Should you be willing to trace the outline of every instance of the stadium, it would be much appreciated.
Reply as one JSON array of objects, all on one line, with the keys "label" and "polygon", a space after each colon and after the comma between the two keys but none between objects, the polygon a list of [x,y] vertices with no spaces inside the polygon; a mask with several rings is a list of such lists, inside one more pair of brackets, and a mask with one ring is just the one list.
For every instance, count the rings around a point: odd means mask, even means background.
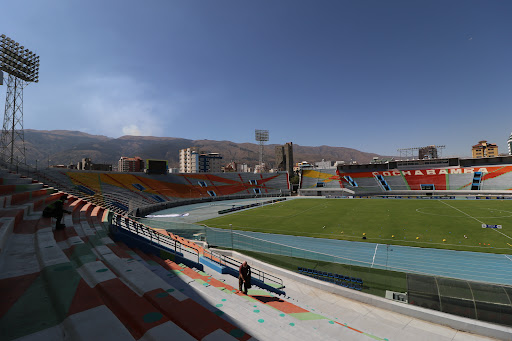
[{"label": "stadium", "polygon": [[[2,222],[0,240],[1,285],[4,295],[0,324],[2,339],[85,339],[156,339],[203,340],[296,339],[306,337],[316,340],[408,340],[414,337],[426,339],[510,339],[512,335],[512,276],[509,271],[512,243],[512,157],[499,157],[483,159],[444,159],[388,162],[384,164],[340,165],[335,169],[301,169],[299,195],[292,195],[288,173],[210,173],[146,174],[33,168],[2,163]],[[52,219],[40,217],[42,208],[68,194],[66,230],[52,230]],[[247,296],[237,291],[238,266],[246,259],[252,267],[253,285]]]},{"label": "stadium", "polygon": [[[512,47],[502,42],[510,40],[512,6],[509,2],[312,1],[158,1],[150,2],[52,2],[50,6],[39,1],[7,2],[2,6],[5,34],[0,34],[0,85],[6,87],[3,127],[0,136],[0,341],[164,340],[243,341],[269,340],[446,341],[512,340],[512,134],[507,141],[508,155],[485,139],[503,141],[510,125],[510,88]],[[471,139],[483,138],[471,148],[471,157],[441,157],[445,145],[400,149],[400,158],[390,149],[407,141],[425,144],[437,139],[452,146],[454,155],[466,155]],[[256,125],[270,127],[277,137],[269,146],[269,130],[255,129],[255,143],[241,142]],[[32,46],[46,56],[39,87],[40,58]],[[24,96],[24,89],[30,84],[34,91]]]}]

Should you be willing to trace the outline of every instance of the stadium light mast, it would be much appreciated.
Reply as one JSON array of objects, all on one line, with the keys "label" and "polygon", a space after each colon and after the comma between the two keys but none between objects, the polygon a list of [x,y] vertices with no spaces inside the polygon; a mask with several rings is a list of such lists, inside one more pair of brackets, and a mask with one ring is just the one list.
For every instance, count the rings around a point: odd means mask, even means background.
[{"label": "stadium light mast", "polygon": [[263,167],[263,149],[265,142],[269,141],[269,131],[267,130],[260,130],[256,129],[255,132],[255,140],[260,143],[259,144],[259,161],[260,167]]},{"label": "stadium light mast", "polygon": [[3,79],[3,71],[8,74],[6,83],[7,89],[4,118],[0,144],[0,151],[2,160],[7,162],[13,164],[15,159],[17,163],[26,163],[23,123],[23,89],[31,82],[38,82],[39,62],[39,56],[22,46],[17,42],[2,34],[0,37],[0,75],[0,79]]}]

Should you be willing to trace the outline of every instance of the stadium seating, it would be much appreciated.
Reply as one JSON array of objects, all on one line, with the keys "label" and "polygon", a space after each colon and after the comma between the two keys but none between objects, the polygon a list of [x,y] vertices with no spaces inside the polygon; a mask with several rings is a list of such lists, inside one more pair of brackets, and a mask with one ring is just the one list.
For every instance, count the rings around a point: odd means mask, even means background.
[{"label": "stadium seating", "polygon": [[255,174],[248,173],[186,174],[148,175],[141,173],[120,173],[51,169],[36,173],[40,178],[52,185],[109,208],[117,212],[123,212],[139,207],[165,202],[172,202],[192,198],[200,198],[221,197],[245,195],[285,195],[290,194],[287,173],[277,173]]},{"label": "stadium seating", "polygon": [[339,285],[348,288],[361,291],[363,288],[363,279],[359,278],[350,277],[335,273],[329,273],[313,269],[298,267],[298,272],[307,276],[320,280]]},{"label": "stadium seating", "polygon": [[[433,189],[438,190],[448,190],[452,191],[465,190],[498,190],[505,191],[512,190],[512,166],[506,165],[504,166],[488,166],[484,168],[476,167],[464,167],[456,168],[452,167],[442,168],[408,170],[404,169],[399,170],[395,169],[391,169],[386,171],[372,172],[358,170],[341,172],[339,178],[346,179],[352,179],[358,186],[351,186],[350,181],[342,180],[346,187],[351,189],[357,194],[371,194],[384,193],[388,191],[401,191]],[[323,174],[324,170],[303,170],[303,188],[312,188],[317,181],[320,181],[319,174]],[[482,177],[477,177],[480,172]],[[475,178],[477,181],[476,185],[474,182]]]},{"label": "stadium seating", "polygon": [[[73,214],[65,216],[66,230],[53,230],[54,221],[50,218],[41,218],[41,209],[59,198],[63,193],[31,181],[25,184],[0,185],[2,196],[0,212],[0,285],[3,299],[0,303],[0,334],[3,341],[21,338],[61,340],[68,339],[91,340],[95,339],[152,340],[174,339],[181,340],[208,340],[294,339],[299,335],[312,339],[333,340],[338,338],[323,334],[306,322],[311,319],[325,320],[327,318],[274,296],[270,293],[256,288],[250,289],[249,297],[237,292],[236,288],[205,273],[175,262],[171,253],[165,259],[112,239],[109,233],[109,211],[70,194],[67,207]],[[200,246],[169,233],[172,238],[183,243],[183,247],[205,252]],[[341,333],[362,333],[336,322]],[[13,178],[10,173],[0,172],[0,177]],[[307,319],[296,318],[302,314],[309,314]]]},{"label": "stadium seating", "polygon": [[506,167],[501,167],[495,170],[492,170],[488,173],[484,173],[481,184],[481,189],[496,190],[501,190],[503,189],[512,190],[512,166],[504,166]]},{"label": "stadium seating", "polygon": [[303,169],[302,172],[301,182],[302,180],[301,188],[314,188],[318,187],[329,188],[343,188],[342,181],[339,176],[336,169],[325,169],[319,170],[307,169]]},{"label": "stadium seating", "polygon": [[447,181],[449,185],[449,189],[452,190],[469,190],[471,189],[471,185],[473,178],[474,174],[449,174],[448,177]]}]

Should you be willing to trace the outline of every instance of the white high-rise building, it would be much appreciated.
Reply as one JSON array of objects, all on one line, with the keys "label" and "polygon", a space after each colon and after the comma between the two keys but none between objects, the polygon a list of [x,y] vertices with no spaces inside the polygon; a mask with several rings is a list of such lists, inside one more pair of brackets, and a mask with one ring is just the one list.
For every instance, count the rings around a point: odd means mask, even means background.
[{"label": "white high-rise building", "polygon": [[512,132],[507,142],[509,153],[509,155],[512,155]]},{"label": "white high-rise building", "polygon": [[221,172],[221,163],[222,157],[217,153],[209,153],[207,154],[199,151],[197,147],[190,147],[192,148],[181,149],[179,156],[180,167],[179,169],[180,173],[193,173],[216,172]]},{"label": "white high-rise building", "polygon": [[190,147],[192,148],[181,149],[179,153],[179,173],[196,173],[199,163],[199,152],[197,147]]}]

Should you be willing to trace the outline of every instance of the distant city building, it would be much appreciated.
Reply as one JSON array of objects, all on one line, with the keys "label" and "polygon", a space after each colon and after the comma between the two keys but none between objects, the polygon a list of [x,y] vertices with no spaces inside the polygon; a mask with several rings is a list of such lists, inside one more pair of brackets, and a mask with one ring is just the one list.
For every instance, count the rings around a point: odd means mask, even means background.
[{"label": "distant city building", "polygon": [[482,140],[472,147],[472,157],[475,158],[495,157],[498,156],[498,146],[495,144],[489,143],[488,144],[486,140]]},{"label": "distant city building", "polygon": [[78,161],[77,168],[79,170],[91,170],[92,163],[90,158],[83,158],[79,163]]},{"label": "distant city building", "polygon": [[224,172],[236,172],[237,170],[237,163],[233,161],[224,166]]},{"label": "distant city building", "polygon": [[264,161],[262,164],[259,164],[255,165],[254,169],[254,173],[266,173],[268,169],[268,168]]},{"label": "distant city building", "polygon": [[509,155],[512,155],[512,132],[507,142],[508,147]]},{"label": "distant city building", "polygon": [[318,162],[315,162],[315,168],[326,169],[331,169],[336,168],[333,165],[332,161],[325,161],[323,158],[322,161]]},{"label": "distant city building", "polygon": [[438,157],[438,150],[436,146],[434,145],[429,145],[431,146],[421,147],[419,149],[418,158],[421,159],[437,159]]},{"label": "distant city building", "polygon": [[243,163],[245,164],[238,164],[237,167],[237,172],[242,172],[246,173],[251,172],[251,166],[250,168],[247,164]]},{"label": "distant city building", "polygon": [[198,161],[199,151],[197,147],[190,147],[192,148],[181,149],[179,152],[179,173],[195,173],[198,167],[199,159]]},{"label": "distant city building", "polygon": [[118,171],[121,172],[143,172],[144,170],[144,160],[139,157],[130,158],[128,157],[121,157],[119,161],[118,162]]},{"label": "distant city building", "polygon": [[[112,165],[108,164],[96,164],[92,162],[90,158],[83,158],[76,166],[77,171],[78,170],[84,170],[105,171],[112,171]],[[72,169],[75,168],[70,165],[71,166],[67,167]]]},{"label": "distant city building", "polygon": [[293,155],[293,142],[289,142],[283,145],[275,147],[276,167],[277,171],[288,171],[289,176],[293,176],[293,168],[294,164]]},{"label": "distant city building", "polygon": [[221,172],[222,164],[221,164],[223,157],[218,153],[208,153],[200,152],[197,147],[190,147],[192,148],[181,149],[179,153],[180,173],[196,173],[217,172]]},{"label": "distant city building", "polygon": [[221,157],[219,153],[210,153],[206,154],[200,154],[199,157],[199,171],[200,173],[207,172],[221,172],[222,164],[222,155]]},{"label": "distant city building", "polygon": [[306,161],[301,161],[303,162],[299,162],[293,167],[293,171],[295,172],[299,172],[298,171],[304,168],[314,168],[314,166],[310,163]]},{"label": "distant city building", "polygon": [[168,171],[170,173],[179,173],[179,168],[169,168]]}]

